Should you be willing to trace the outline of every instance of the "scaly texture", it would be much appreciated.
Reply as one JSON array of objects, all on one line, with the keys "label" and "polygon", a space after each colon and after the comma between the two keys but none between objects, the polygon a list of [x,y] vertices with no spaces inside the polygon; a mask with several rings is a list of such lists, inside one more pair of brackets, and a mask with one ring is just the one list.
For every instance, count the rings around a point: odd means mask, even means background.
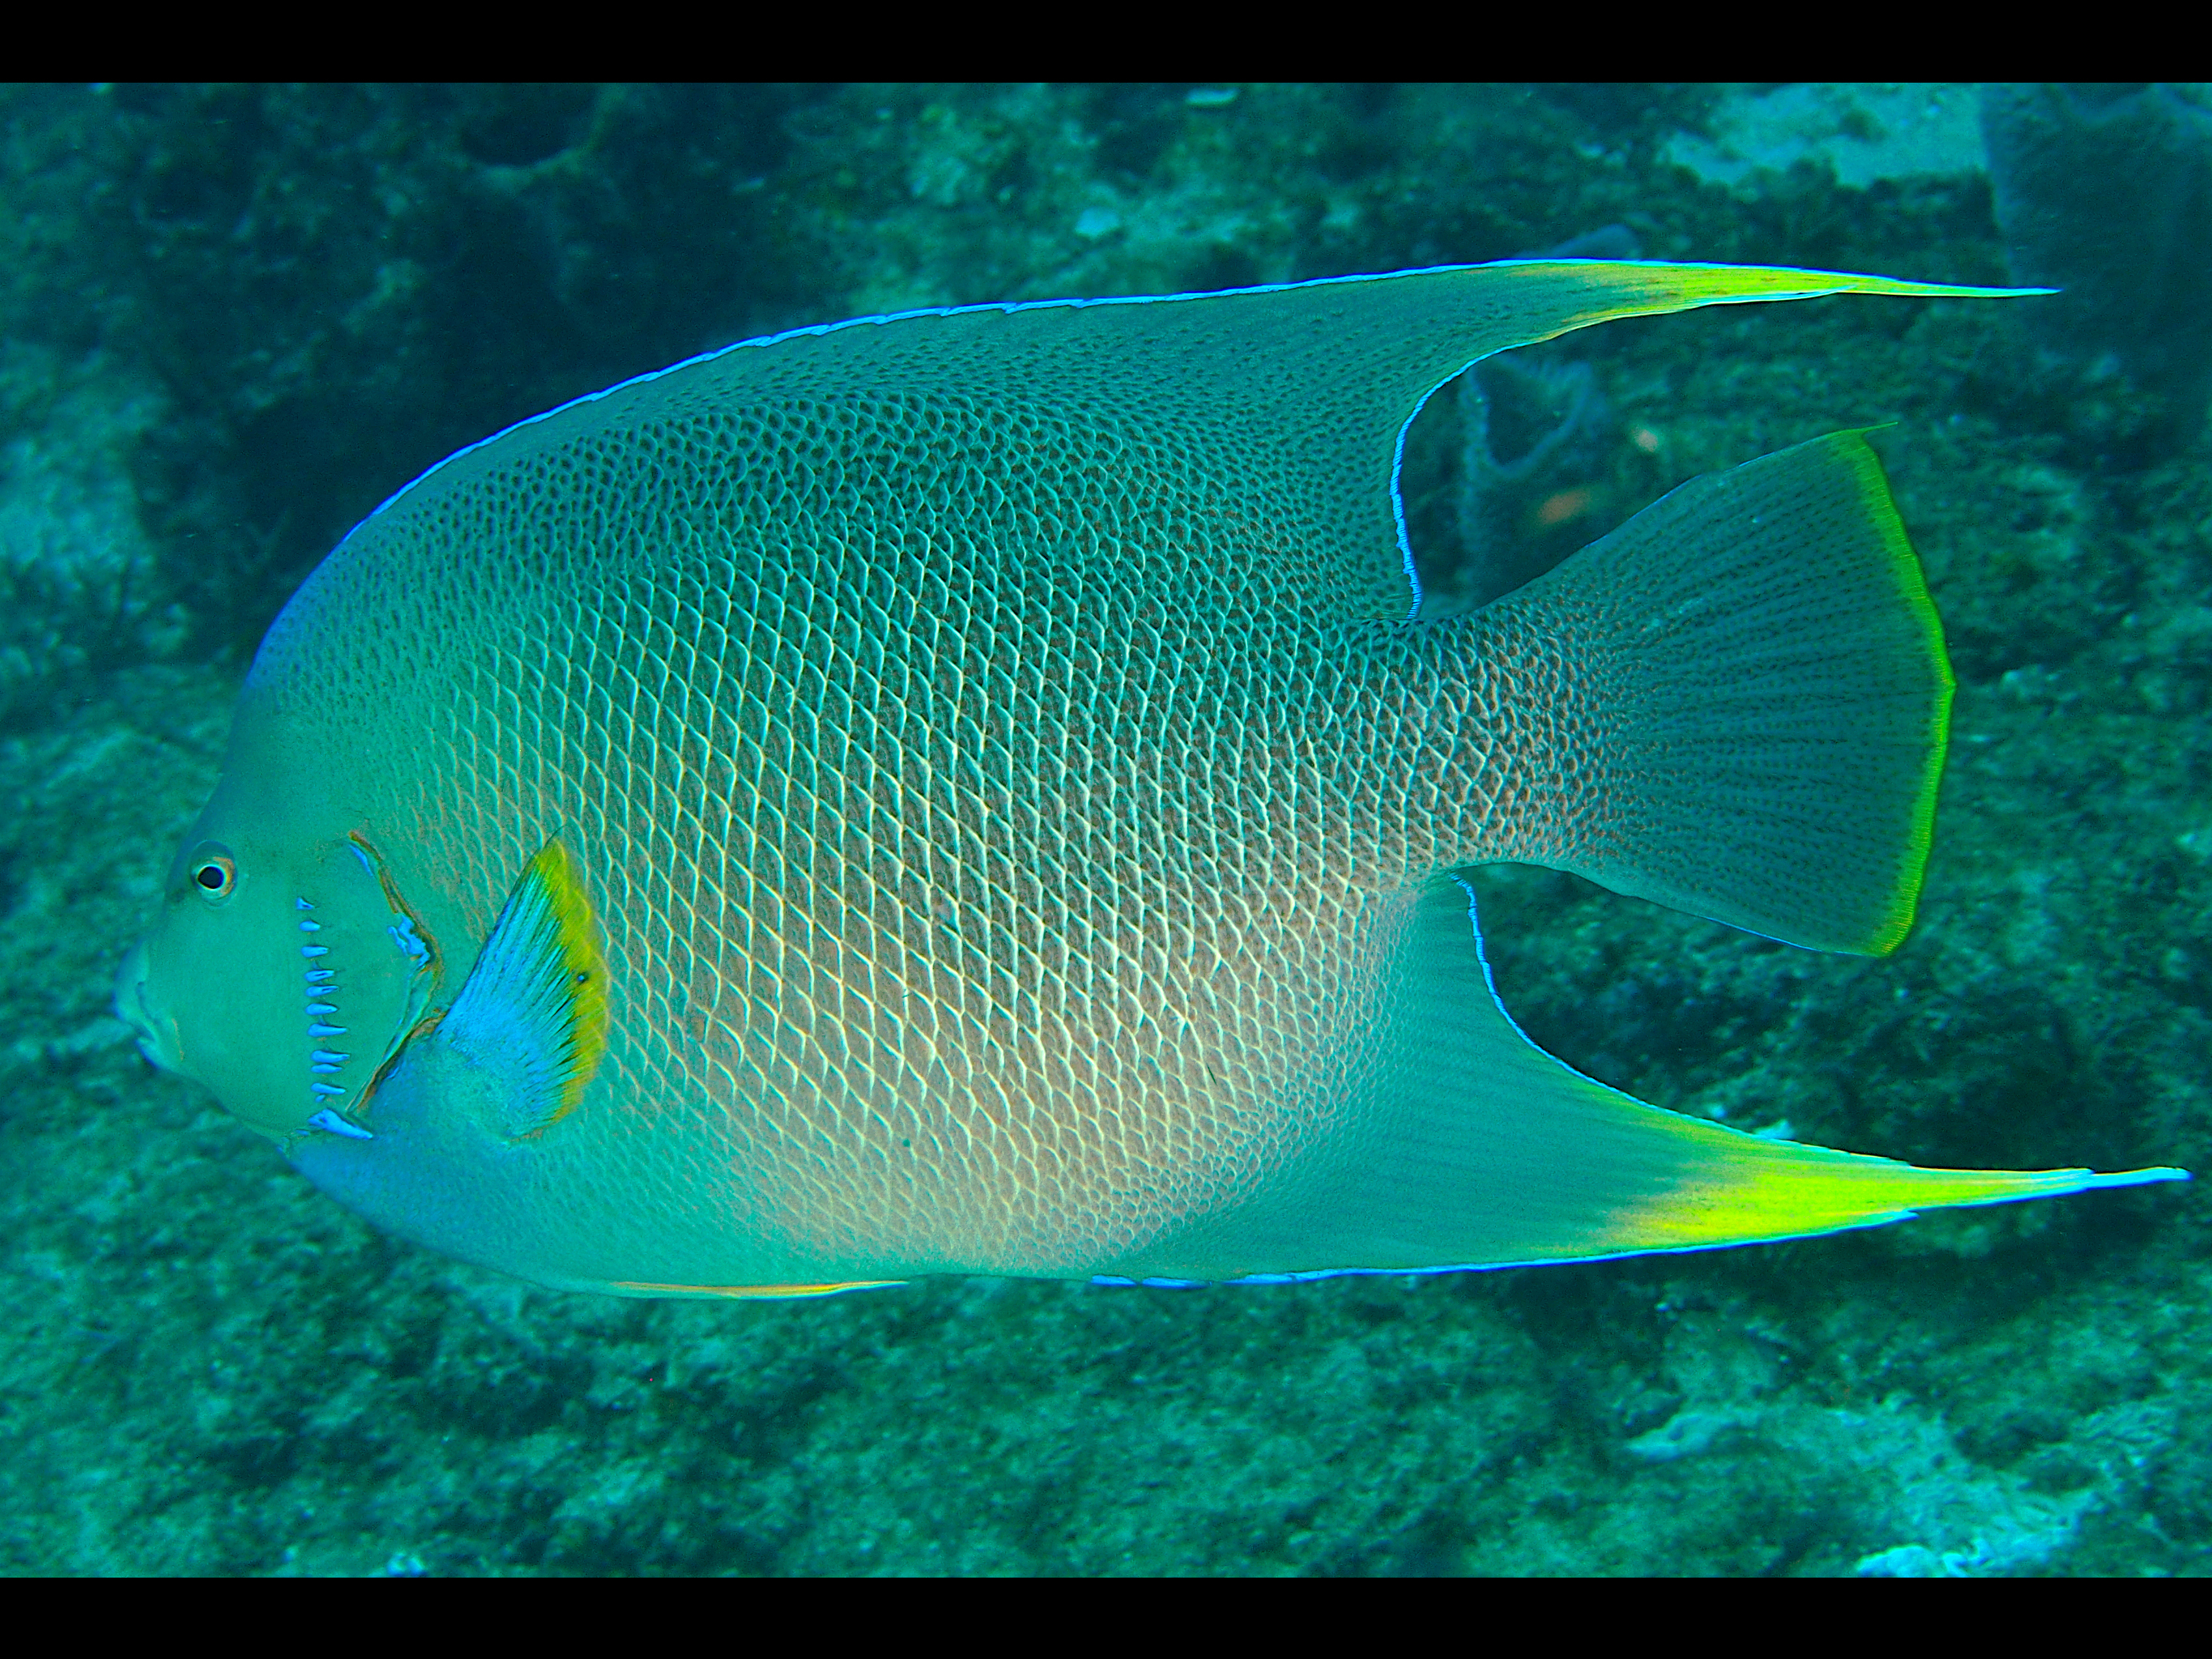
[{"label": "scaly texture", "polygon": [[[368,822],[396,884],[444,948],[448,998],[518,873],[556,836],[574,850],[605,932],[613,1021],[605,1060],[574,1116],[400,1207],[418,1235],[556,1283],[789,1283],[944,1270],[1057,1273],[1190,1266],[1180,1238],[1215,1237],[1207,1271],[1344,1266],[1323,1226],[1287,1261],[1237,1216],[1301,1190],[1400,1118],[1413,1140],[1457,1146],[1474,1077],[1405,1082],[1424,1035],[1397,1020],[1439,949],[1415,897],[1446,866],[1518,855],[1571,866],[1626,834],[1604,715],[1582,691],[1591,647],[1543,594],[1452,629],[1407,628],[1410,587],[1395,519],[1395,442],[1422,398],[1474,356],[1616,315],[1834,291],[1967,292],[1798,271],[1537,262],[1158,302],[976,310],[817,330],[707,358],[519,428],[436,469],[349,537],[273,629],[251,678],[233,758],[266,749],[303,819]],[[1604,1188],[1602,1160],[1524,1239],[1530,1255],[1638,1247],[1604,1220],[1692,1186],[1666,1133]],[[1930,740],[1929,669],[1900,744],[1876,758],[1919,799]],[[1454,1247],[1395,1215],[1341,1230],[1383,1250]],[[1908,903],[1919,860],[1877,833],[1879,902]],[[1465,1236],[1510,1260],[1512,1233],[1473,1216]],[[1669,891],[1693,904],[1716,886],[1689,859]],[[407,1121],[396,1094],[368,1110],[386,1141]],[[1517,1040],[1492,1008],[1469,1054]],[[1495,1098],[1483,1133],[1542,1100]],[[1876,930],[1850,898],[1842,930]]]}]

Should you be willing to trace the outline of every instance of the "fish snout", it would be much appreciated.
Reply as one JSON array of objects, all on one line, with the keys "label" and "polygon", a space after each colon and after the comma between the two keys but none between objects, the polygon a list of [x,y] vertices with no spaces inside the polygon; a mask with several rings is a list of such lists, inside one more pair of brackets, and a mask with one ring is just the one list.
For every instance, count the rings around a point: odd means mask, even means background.
[{"label": "fish snout", "polygon": [[132,1031],[143,1054],[157,1067],[172,1072],[181,1071],[181,1051],[173,1022],[155,1011],[149,994],[151,957],[146,941],[141,939],[126,953],[118,970],[115,994],[115,1013]]}]

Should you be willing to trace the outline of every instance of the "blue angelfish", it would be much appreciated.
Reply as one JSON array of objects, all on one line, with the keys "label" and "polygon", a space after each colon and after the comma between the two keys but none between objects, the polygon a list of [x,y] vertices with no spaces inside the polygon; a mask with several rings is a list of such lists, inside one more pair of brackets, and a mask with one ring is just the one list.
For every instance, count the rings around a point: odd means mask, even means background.
[{"label": "blue angelfish", "polygon": [[1936,615],[1873,453],[1846,431],[1688,483],[1546,575],[1470,616],[1424,622],[1395,482],[1405,430],[1428,395],[1481,356],[1620,317],[1836,294],[1976,296],[2002,292],[1800,270],[1551,258],[1153,300],[984,307],[863,320],[745,343],[568,405],[455,455],[379,508],[318,568],[267,635],[243,690],[221,785],[175,860],[161,916],[123,970],[118,1005],[156,1061],[199,1079],[332,1196],[395,1233],[546,1285],[637,1295],[799,1295],[943,1273],[1189,1281],[1494,1267],[1778,1239],[2179,1174],[1942,1170],[1754,1136],[1646,1105],[1578,1074],[1526,1041],[1490,989],[1463,870],[1493,860],[1530,862],[1814,950],[1884,954],[1906,934],[1926,860],[1952,686]]}]

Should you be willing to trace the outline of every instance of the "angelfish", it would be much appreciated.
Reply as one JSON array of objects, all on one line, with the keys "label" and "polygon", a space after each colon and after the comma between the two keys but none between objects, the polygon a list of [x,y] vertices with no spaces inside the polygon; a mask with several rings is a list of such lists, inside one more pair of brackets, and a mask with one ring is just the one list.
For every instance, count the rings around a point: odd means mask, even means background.
[{"label": "angelfish", "polygon": [[400,1236],[546,1285],[637,1295],[799,1295],[949,1273],[1182,1282],[1487,1267],[1772,1240],[2181,1173],[1942,1170],[1754,1136],[1649,1106],[1578,1074],[1524,1039],[1490,988],[1464,870],[1492,860],[1535,863],[1808,948],[1881,955],[1905,936],[1923,876],[1952,688],[1937,620],[1873,452],[1845,431],[1690,482],[1546,575],[1469,616],[1425,622],[1396,482],[1406,428],[1430,393],[1483,356],[1622,316],[1834,294],[1972,296],[2007,292],[1801,270],[1548,258],[1154,299],[987,306],[863,319],[744,343],[577,401],[459,453],[399,492],[338,544],[272,625],[246,681],[220,786],[175,859],[161,916],[121,972],[118,1004],[156,1062],[198,1079],[334,1198]]}]

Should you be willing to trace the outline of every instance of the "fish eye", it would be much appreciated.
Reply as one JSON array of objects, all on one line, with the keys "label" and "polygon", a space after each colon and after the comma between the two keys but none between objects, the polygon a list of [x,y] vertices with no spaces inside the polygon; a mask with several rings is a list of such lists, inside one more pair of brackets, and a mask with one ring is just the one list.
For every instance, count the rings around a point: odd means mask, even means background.
[{"label": "fish eye", "polygon": [[210,844],[197,849],[192,859],[191,880],[204,898],[213,902],[227,897],[234,887],[236,880],[235,861],[227,849]]}]

